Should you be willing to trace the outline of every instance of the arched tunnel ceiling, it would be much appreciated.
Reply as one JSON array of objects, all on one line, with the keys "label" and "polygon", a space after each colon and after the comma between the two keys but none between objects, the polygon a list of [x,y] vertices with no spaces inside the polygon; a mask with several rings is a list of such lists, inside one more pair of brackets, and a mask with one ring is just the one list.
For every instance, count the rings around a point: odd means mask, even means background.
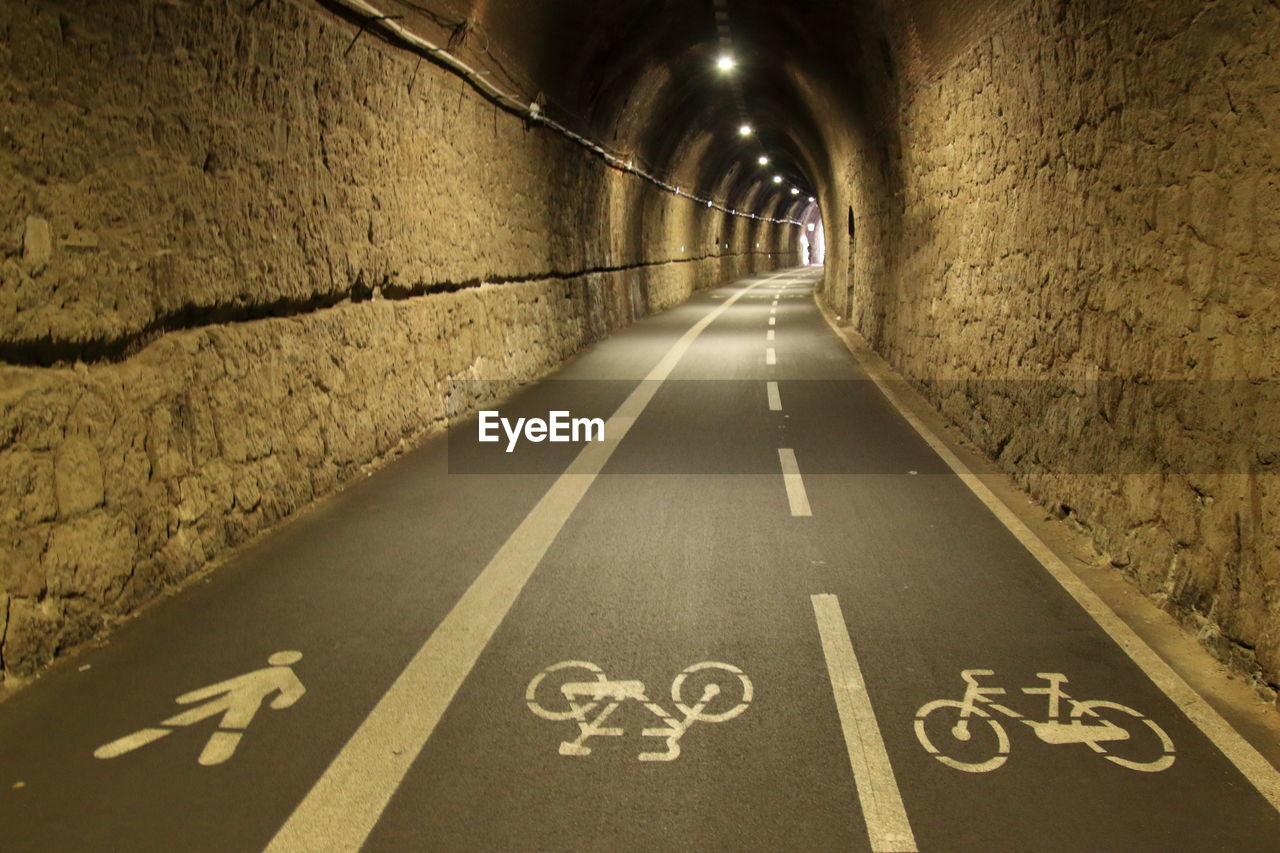
[{"label": "arched tunnel ceiling", "polygon": [[[817,2],[801,5],[755,0],[740,0],[718,6],[713,0],[597,3],[592,0],[560,0],[539,5],[557,21],[551,56],[543,55],[534,72],[576,111],[590,119],[593,134],[609,133],[617,115],[638,101],[650,106],[634,139],[616,141],[631,148],[652,168],[715,194],[736,207],[755,185],[766,182],[756,195],[758,212],[774,215],[794,205],[788,189],[797,185],[806,196],[823,182],[815,170],[836,129],[831,116],[813,115],[796,87],[797,78],[808,77],[843,95],[842,114],[875,125],[874,110],[886,94],[882,75],[867,79],[867,45],[883,36],[877,3]],[[717,71],[714,63],[723,50],[717,23],[717,7],[726,12],[730,49],[738,66],[728,75]],[[692,140],[707,133],[716,138],[697,163],[688,159]],[[753,136],[741,138],[736,129],[744,120],[754,128]],[[755,161],[762,153],[771,159],[765,168]],[[769,180],[775,173],[785,179],[779,187]]]},{"label": "arched tunnel ceiling", "polygon": [[[814,0],[800,5],[764,0],[399,0],[399,5],[447,33],[448,25],[467,22],[453,37],[454,50],[471,53],[481,66],[494,64],[527,95],[545,100],[547,114],[683,187],[710,194],[735,208],[751,204],[753,213],[793,216],[829,181],[830,146],[852,128],[861,133],[878,133],[894,96],[889,20],[893,20],[884,0]],[[716,10],[726,14],[732,53],[738,65],[728,76],[717,71],[714,63],[723,50]],[[745,118],[756,132],[741,138],[736,129]],[[816,109],[810,93],[820,89],[827,109]],[[762,153],[771,159],[765,168],[756,163]],[[785,179],[779,187],[771,182],[775,173]],[[792,185],[802,189],[799,197],[788,193]]]}]

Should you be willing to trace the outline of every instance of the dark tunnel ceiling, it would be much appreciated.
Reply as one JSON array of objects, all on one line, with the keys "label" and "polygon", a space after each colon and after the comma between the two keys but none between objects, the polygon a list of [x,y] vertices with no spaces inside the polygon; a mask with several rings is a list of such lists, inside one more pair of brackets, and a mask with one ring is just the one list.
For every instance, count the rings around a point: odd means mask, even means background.
[{"label": "dark tunnel ceiling", "polygon": [[[737,79],[753,136],[743,139],[736,131],[742,120],[731,82],[714,67],[721,50],[714,0],[397,0],[385,3],[448,40],[448,26],[467,20],[469,31],[455,50],[515,82],[522,93],[545,98],[547,114],[679,184],[766,216],[793,215],[831,179],[831,148],[844,133],[879,133],[894,88],[886,0],[814,0],[800,4],[769,0],[727,0],[721,7],[727,12]],[[756,162],[762,152],[771,158],[766,168]],[[779,187],[770,180],[775,173],[785,178]],[[789,194],[790,185],[802,188],[800,197]]]},{"label": "dark tunnel ceiling", "polygon": [[[587,121],[591,135],[611,145],[630,148],[641,161],[658,171],[717,195],[737,207],[756,189],[755,212],[778,216],[799,201],[786,192],[793,184],[812,194],[823,182],[822,166],[833,130],[806,104],[797,85],[800,80],[819,81],[843,99],[832,107],[873,122],[866,95],[872,86],[883,90],[883,75],[867,81],[865,35],[882,32],[876,2],[781,3],[776,0],[740,0],[724,3],[736,66],[731,80],[714,68],[721,49],[713,0],[527,0],[491,5],[490,14],[500,7],[511,14],[516,8],[538,18],[545,41],[529,45],[535,52],[528,58],[531,77],[549,88],[548,93]],[[732,82],[739,84],[747,120],[756,131],[744,140],[736,131],[742,120]],[[688,161],[695,140],[708,133],[713,139],[697,163]],[[619,138],[620,120],[638,106],[628,133]],[[755,162],[761,152],[771,157],[767,168]],[[785,182],[777,187],[768,179],[780,173]]]}]

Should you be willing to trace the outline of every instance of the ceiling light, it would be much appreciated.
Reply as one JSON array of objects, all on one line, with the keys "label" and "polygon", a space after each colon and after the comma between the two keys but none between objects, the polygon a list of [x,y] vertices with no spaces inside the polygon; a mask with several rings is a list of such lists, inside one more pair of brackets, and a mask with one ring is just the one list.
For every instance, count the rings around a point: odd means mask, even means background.
[{"label": "ceiling light", "polygon": [[766,155],[762,155],[758,157],[758,163],[761,165],[766,165],[769,163],[769,159]]},{"label": "ceiling light", "polygon": [[800,194],[798,189],[793,187],[790,191],[792,195],[796,195]]},{"label": "ceiling light", "polygon": [[746,136],[751,134],[753,130],[751,125],[743,123],[739,128],[739,135]]},{"label": "ceiling light", "polygon": [[808,202],[813,203],[815,202],[815,198],[811,196],[809,197],[808,198]]},{"label": "ceiling light", "polygon": [[776,184],[780,184],[782,181],[782,177],[779,175],[775,175],[773,178],[773,183]]},{"label": "ceiling light", "polygon": [[717,58],[716,67],[722,72],[726,72],[730,71],[735,67],[736,63],[735,59],[731,56],[727,54],[722,54]]}]

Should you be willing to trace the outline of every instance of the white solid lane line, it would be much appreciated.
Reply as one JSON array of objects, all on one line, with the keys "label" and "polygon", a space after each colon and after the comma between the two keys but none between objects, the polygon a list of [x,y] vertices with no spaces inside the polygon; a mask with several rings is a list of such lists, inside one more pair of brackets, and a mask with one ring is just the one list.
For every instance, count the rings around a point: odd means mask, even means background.
[{"label": "white solid lane line", "polygon": [[776,365],[776,353],[774,348],[770,347],[766,349],[766,365]]},{"label": "white solid lane line", "polygon": [[782,409],[778,384],[776,381],[767,381],[767,397],[770,411],[780,411]]},{"label": "white solid lane line", "polygon": [[918,849],[866,687],[837,597],[829,593],[811,596],[824,654],[859,799],[873,853],[913,853]]},{"label": "white solid lane line", "polygon": [[789,448],[780,448],[778,452],[791,515],[795,517],[810,517],[812,513],[794,451]]},{"label": "white solid lane line", "polygon": [[514,531],[433,632],[266,847],[264,853],[309,853],[359,850],[486,645],[575,508],[623,438],[698,335],[736,301],[768,278],[736,292],[684,333],[606,422],[604,442],[587,444]]}]

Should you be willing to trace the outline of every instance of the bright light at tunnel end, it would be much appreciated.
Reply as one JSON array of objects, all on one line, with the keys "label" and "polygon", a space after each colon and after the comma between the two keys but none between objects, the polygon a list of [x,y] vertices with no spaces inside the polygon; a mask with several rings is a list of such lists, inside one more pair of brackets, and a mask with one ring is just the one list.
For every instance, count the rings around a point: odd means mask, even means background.
[{"label": "bright light at tunnel end", "polygon": [[728,72],[734,69],[736,62],[732,56],[727,54],[721,54],[716,61],[716,68],[722,72]]}]

